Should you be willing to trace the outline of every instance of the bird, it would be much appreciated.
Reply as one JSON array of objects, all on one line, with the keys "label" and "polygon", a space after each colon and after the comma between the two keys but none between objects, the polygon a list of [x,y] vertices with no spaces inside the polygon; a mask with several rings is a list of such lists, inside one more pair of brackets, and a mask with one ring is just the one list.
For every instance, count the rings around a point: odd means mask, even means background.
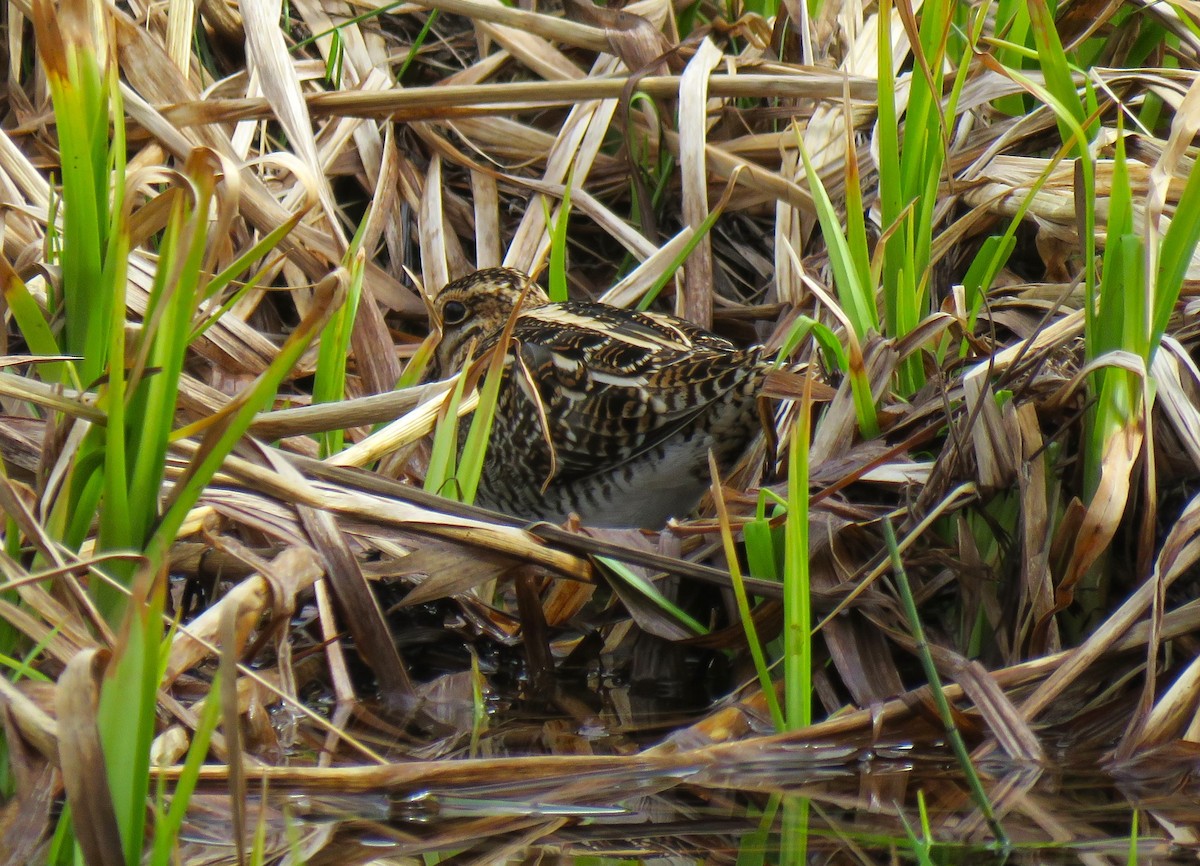
[{"label": "bird", "polygon": [[575,513],[585,526],[660,529],[672,518],[685,518],[696,506],[711,482],[708,454],[711,450],[722,472],[731,468],[762,428],[757,400],[772,366],[762,347],[743,348],[693,323],[667,314],[634,311],[594,302],[551,302],[539,285],[517,269],[495,267],[480,270],[449,283],[431,297],[430,307],[441,336],[432,361],[441,378],[494,351],[504,352],[502,381],[475,504],[525,520],[562,522]]}]

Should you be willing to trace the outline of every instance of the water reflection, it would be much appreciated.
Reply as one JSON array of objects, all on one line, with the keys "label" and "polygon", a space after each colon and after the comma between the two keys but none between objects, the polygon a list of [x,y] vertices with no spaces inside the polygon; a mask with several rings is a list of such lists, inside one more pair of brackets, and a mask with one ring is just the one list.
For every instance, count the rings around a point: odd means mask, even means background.
[{"label": "water reflection", "polygon": [[[1200,848],[1194,835],[1198,810],[1195,755],[1190,752],[1105,770],[1097,762],[1081,767],[1007,766],[993,755],[979,767],[993,811],[1012,844],[998,849],[949,752],[902,743],[872,748],[797,742],[776,736],[687,752],[644,754],[630,759],[553,757],[483,761],[428,762],[379,770],[376,789],[356,794],[332,793],[319,775],[272,782],[270,793],[250,808],[279,833],[265,838],[322,839],[313,849],[327,852],[332,837],[344,859],[315,859],[310,862],[366,863],[384,858],[439,853],[465,858],[548,859],[594,864],[593,858],[670,860],[680,863],[1081,863],[1094,864],[1195,862]],[[210,790],[198,800],[188,838],[193,854],[204,839],[228,856],[228,838],[205,826],[205,814],[220,824],[220,795]],[[305,790],[284,790],[298,780]]]}]

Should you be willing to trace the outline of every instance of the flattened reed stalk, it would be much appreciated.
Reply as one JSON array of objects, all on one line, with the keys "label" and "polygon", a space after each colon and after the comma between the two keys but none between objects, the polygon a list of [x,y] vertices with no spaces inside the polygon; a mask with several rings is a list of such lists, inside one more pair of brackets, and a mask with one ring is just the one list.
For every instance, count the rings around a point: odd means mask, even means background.
[{"label": "flattened reed stalk", "polygon": [[[1135,764],[1152,750],[1191,749],[1199,674],[1185,651],[1200,622],[1185,575],[1200,554],[1197,502],[1186,497],[1200,471],[1194,302],[1200,173],[1193,171],[1200,88],[1192,79],[1200,42],[1178,19],[1113,3],[1097,21],[1043,3],[695,4],[682,15],[660,0],[565,16],[470,0],[444,0],[342,18],[321,4],[253,5],[174,4],[135,21],[103,3],[38,1],[31,40],[15,39],[0,142],[0,278],[8,310],[0,450],[5,556],[0,557],[0,703],[22,749],[0,774],[0,796],[41,810],[28,839],[10,840],[18,858],[107,862],[205,860],[202,800],[233,776],[320,793],[305,808],[350,809],[328,792],[386,792],[384,820],[425,822],[396,833],[397,856],[456,851],[465,859],[540,846],[570,853],[717,853],[748,838],[783,840],[787,859],[901,848],[920,861],[978,857],[975,835],[1040,840],[1127,860],[1170,842],[1177,820],[1152,797],[1132,816],[1055,801],[1025,782],[997,778],[988,820],[963,816],[956,785],[852,775],[902,741],[943,767],[942,729],[920,710],[930,692],[969,748],[1035,763],[1050,741]],[[434,343],[406,269],[431,290],[479,265],[549,272],[553,295],[689,313],[741,342],[767,342],[785,378],[807,363],[831,393],[816,413],[781,402],[773,440],[789,443],[786,477],[761,484],[754,456],[719,482],[713,510],[654,535],[529,526],[423,494],[421,487],[471,500],[498,366],[479,359],[475,377],[380,398],[395,382],[417,386]],[[236,813],[252,859],[349,856],[357,829],[339,829],[339,850],[320,850],[325,825],[289,811],[278,836],[239,794]],[[682,671],[702,672],[714,708],[673,703],[647,727],[639,703]],[[166,644],[167,623],[191,592],[164,581],[166,564],[222,596]],[[702,840],[635,835],[641,796],[673,827],[710,802]],[[11,796],[56,761],[66,780],[68,818],[54,831],[48,796]],[[898,601],[883,588],[886,518],[901,525],[906,590]],[[374,691],[398,689],[400,654],[430,685],[403,686],[411,715],[371,704]],[[539,687],[522,691],[517,649],[526,629],[536,638]],[[470,446],[459,456],[454,418],[478,403]],[[231,561],[248,577],[235,588],[211,566]],[[316,711],[331,693],[344,700],[333,725]],[[866,798],[885,808],[852,816],[844,805]],[[980,787],[962,755],[954,782]],[[149,778],[160,777],[148,841]],[[216,734],[219,687],[226,728],[241,740]],[[742,863],[780,859],[741,848]],[[813,634],[809,607],[829,615]]]}]

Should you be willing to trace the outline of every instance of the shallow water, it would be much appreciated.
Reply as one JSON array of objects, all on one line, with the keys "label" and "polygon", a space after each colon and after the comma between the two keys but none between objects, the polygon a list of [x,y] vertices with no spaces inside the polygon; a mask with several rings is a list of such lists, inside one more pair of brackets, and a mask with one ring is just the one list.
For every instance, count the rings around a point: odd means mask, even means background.
[{"label": "shallow water", "polygon": [[[559,860],[593,864],[592,858],[682,863],[892,863],[1195,863],[1200,853],[1195,833],[1200,806],[1194,755],[1165,754],[1119,767],[1015,767],[998,760],[980,762],[982,780],[1007,846],[996,844],[992,827],[973,802],[956,763],[936,744],[880,746],[870,749],[774,739],[664,755],[640,755],[599,768],[592,757],[570,764],[571,758],[445,761],[409,766],[417,775],[361,793],[338,793],[311,779],[301,790],[272,782],[265,815],[277,838],[304,838],[312,863],[403,862],[387,859],[437,854],[468,862]],[[193,845],[228,849],[227,799],[211,790],[195,805],[212,809],[210,835],[200,814],[189,835]],[[475,777],[438,781],[452,762]],[[248,811],[252,819],[262,810],[257,798]],[[422,784],[420,766],[430,768],[429,784]]]},{"label": "shallow water", "polygon": [[[303,697],[343,729],[392,763],[375,768],[347,743],[301,722],[284,738],[281,719],[275,726],[286,756],[277,770],[246,769],[252,795],[245,824],[264,826],[264,851],[313,863],[524,862],[713,864],[831,863],[1061,864],[1194,863],[1200,858],[1200,747],[1177,743],[1118,765],[1105,750],[1120,739],[1125,718],[1096,703],[1086,724],[1047,722],[1036,734],[1051,756],[1042,767],[1014,762],[986,740],[986,730],[969,718],[964,728],[992,815],[981,810],[933,715],[914,692],[905,696],[910,715],[847,728],[839,736],[776,735],[755,691],[719,702],[733,678],[718,651],[664,646],[639,636],[616,655],[582,639],[556,654],[551,676],[532,676],[522,647],[498,628],[487,641],[460,623],[461,611],[430,604],[408,612],[400,633],[415,674],[424,677],[422,719],[397,719],[380,705],[336,710],[320,684]],[[214,780],[194,802],[183,862],[233,862],[228,797]]]}]

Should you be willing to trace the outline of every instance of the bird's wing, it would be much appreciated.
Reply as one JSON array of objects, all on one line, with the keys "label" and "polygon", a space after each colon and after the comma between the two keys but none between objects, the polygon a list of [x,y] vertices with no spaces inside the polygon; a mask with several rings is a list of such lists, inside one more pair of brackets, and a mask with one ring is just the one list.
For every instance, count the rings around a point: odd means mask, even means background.
[{"label": "bird's wing", "polygon": [[565,304],[540,308],[521,315],[514,329],[514,355],[520,360],[511,371],[518,387],[508,389],[511,400],[532,400],[542,421],[544,437],[553,450],[554,477],[576,478],[607,471],[653,448],[690,425],[731,390],[748,384],[761,370],[755,353],[740,350],[724,339],[673,317],[633,312],[587,304]]}]

